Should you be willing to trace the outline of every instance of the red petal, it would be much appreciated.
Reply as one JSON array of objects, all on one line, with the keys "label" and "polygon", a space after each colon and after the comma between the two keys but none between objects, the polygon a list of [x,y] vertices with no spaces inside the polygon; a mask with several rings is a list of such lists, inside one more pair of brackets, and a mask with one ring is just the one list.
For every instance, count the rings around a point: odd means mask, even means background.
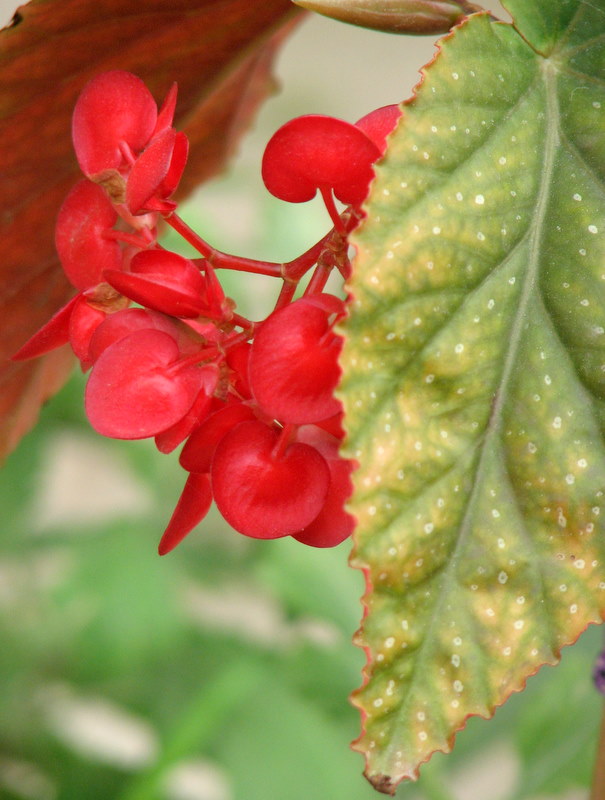
[{"label": "red petal", "polygon": [[177,132],[171,162],[167,173],[157,190],[157,195],[161,198],[169,198],[174,192],[178,186],[186,165],[189,151],[189,142],[186,135],[181,132]]},{"label": "red petal", "polygon": [[203,305],[199,297],[189,295],[179,287],[175,287],[159,279],[155,280],[134,274],[113,270],[107,270],[104,274],[104,279],[121,294],[138,303],[151,309],[176,317],[191,318],[197,317],[203,312]]},{"label": "red petal", "polygon": [[176,547],[191,530],[206,516],[212,501],[212,494],[210,480],[208,474],[191,474],[188,478],[173,514],[158,546],[158,552],[161,556],[166,554]]},{"label": "red petal", "polygon": [[206,301],[207,289],[206,280],[190,260],[165,250],[148,250],[135,254],[130,265],[131,272],[109,270],[104,273],[105,280],[121,293],[144,306],[177,317],[196,317],[208,310]]},{"label": "red petal", "polygon": [[315,422],[332,416],[341,410],[341,404],[333,395],[340,374],[337,360],[343,341],[331,331],[328,321],[328,312],[317,305],[316,300],[309,298],[302,298],[275,312],[263,323],[254,339],[250,356],[249,375],[251,390],[261,409],[270,416],[284,423],[302,424]]},{"label": "red petal", "polygon": [[137,159],[131,169],[126,182],[126,205],[132,214],[136,214],[143,210],[146,202],[155,194],[168,173],[171,164],[176,138],[176,132],[173,128],[169,128],[151,141],[149,145]]},{"label": "red petal", "polygon": [[109,315],[95,331],[90,343],[89,357],[92,362],[96,361],[103,351],[113,344],[138,330],[147,330],[151,329],[160,330],[170,335],[176,341],[178,337],[177,328],[170,318],[158,312],[145,309],[129,308]]},{"label": "red petal", "polygon": [[124,142],[136,155],[144,148],[154,131],[157,119],[157,107],[153,97],[143,82],[133,74],[118,69],[97,75],[84,87],[75,106],[72,121],[72,136],[77,158],[83,173],[89,177],[94,177],[108,170],[117,170],[125,163],[121,147]]},{"label": "red petal", "polygon": [[245,398],[250,398],[251,393],[248,376],[249,359],[252,345],[248,342],[244,342],[228,349],[226,357],[226,362],[230,369],[233,370],[233,374],[230,378],[230,382],[236,392],[241,396]]},{"label": "red petal", "polygon": [[323,115],[307,115],[292,120],[281,127],[270,140],[264,152],[262,164],[262,176],[267,189],[278,198],[291,202],[304,202],[311,199],[319,188],[332,188],[337,198],[347,204],[359,204],[365,199],[373,174],[372,165],[380,155],[379,148],[358,128],[345,121]]},{"label": "red petal", "polygon": [[202,387],[191,408],[184,417],[175,424],[155,437],[156,446],[161,453],[170,453],[190,435],[194,428],[200,424],[208,415],[213,401],[213,394],[218,381],[218,367],[213,363],[201,368],[202,376]]},{"label": "red petal", "polygon": [[107,317],[107,314],[91,306],[84,297],[80,297],[71,314],[69,326],[69,340],[75,355],[80,360],[83,371],[88,369],[92,363],[89,354],[90,342],[94,333]]},{"label": "red petal", "polygon": [[343,427],[344,412],[341,411],[332,417],[316,422],[315,424],[335,437],[339,440],[343,439],[345,435],[345,431]]},{"label": "red petal", "polygon": [[178,366],[179,351],[175,340],[165,332],[154,330],[142,330],[129,335],[107,348],[99,357],[94,366],[86,388],[85,402],[88,418],[97,432],[115,438],[136,439],[154,436],[175,424],[189,411],[199,391],[201,382],[201,370],[194,366]]},{"label": "red petal", "polygon": [[343,459],[331,459],[327,461],[330,471],[331,481],[324,506],[316,518],[302,531],[293,535],[294,538],[304,544],[320,548],[333,547],[339,544],[352,534],[355,526],[355,518],[345,510],[344,505],[353,493],[353,487],[351,476],[353,462]]},{"label": "red petal", "polygon": [[378,148],[381,154],[384,154],[387,144],[387,137],[395,128],[399,119],[402,115],[402,109],[397,105],[388,105],[374,110],[356,122],[355,126],[364,132],[374,143]]},{"label": "red petal", "polygon": [[11,357],[14,361],[26,360],[38,357],[69,342],[69,323],[73,310],[82,294],[77,294],[64,306]]},{"label": "red petal", "polygon": [[277,538],[300,531],[310,524],[323,508],[330,481],[330,473],[325,460],[316,449],[305,444],[293,443],[282,453],[275,453],[280,433],[259,421],[240,423],[222,439],[215,452],[211,470],[212,487],[217,507],[229,524],[242,534],[256,538]]},{"label": "red petal", "polygon": [[111,230],[117,219],[117,213],[103,190],[95,184],[87,180],[83,180],[74,186],[65,199],[58,214],[55,232],[55,245],[65,273],[72,284],[79,289],[85,290],[96,285],[102,281],[102,274],[105,269],[120,269],[122,261],[121,249],[117,241],[107,238],[104,234]]},{"label": "red petal", "polygon": [[183,448],[179,459],[182,467],[191,472],[209,473],[216,448],[223,437],[239,423],[255,419],[254,413],[248,406],[238,402],[231,405],[227,405],[210,415],[191,435]]},{"label": "red petal", "polygon": [[159,111],[157,118],[156,126],[152,136],[154,138],[168,128],[172,127],[176,105],[178,90],[178,86],[175,81],[170,88]]}]

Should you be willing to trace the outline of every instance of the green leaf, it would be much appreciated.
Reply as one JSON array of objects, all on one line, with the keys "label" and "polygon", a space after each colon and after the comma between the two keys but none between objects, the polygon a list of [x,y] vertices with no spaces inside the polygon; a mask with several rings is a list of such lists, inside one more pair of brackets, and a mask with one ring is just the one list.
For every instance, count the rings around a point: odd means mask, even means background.
[{"label": "green leaf", "polygon": [[[418,93],[409,103],[377,176],[361,231],[354,237],[358,252],[351,288],[355,301],[346,325],[342,393],[347,415],[349,454],[360,462],[351,509],[358,519],[353,563],[367,575],[366,613],[358,641],[368,655],[364,684],[353,699],[363,713],[364,731],[354,746],[366,755],[368,777],[379,790],[392,794],[399,780],[416,777],[418,768],[436,750],[447,751],[469,715],[489,716],[543,664],[557,662],[562,648],[604,615],[605,357],[605,14],[580,0],[553,5],[545,0],[511,0],[508,7],[518,15],[517,28],[476,15],[441,42],[440,54],[425,71]],[[548,39],[549,56],[540,54]]]},{"label": "green leaf", "polygon": [[[603,10],[590,5],[582,0],[534,0],[530,2],[523,0],[504,0],[503,4],[515,21],[515,26],[530,43],[535,50],[543,54],[549,54],[554,46],[571,26],[573,20],[574,26],[578,24],[577,16],[579,6],[583,6],[581,13],[585,20],[587,15],[591,16],[595,13],[603,16]],[[582,18],[578,23],[583,24]]]}]

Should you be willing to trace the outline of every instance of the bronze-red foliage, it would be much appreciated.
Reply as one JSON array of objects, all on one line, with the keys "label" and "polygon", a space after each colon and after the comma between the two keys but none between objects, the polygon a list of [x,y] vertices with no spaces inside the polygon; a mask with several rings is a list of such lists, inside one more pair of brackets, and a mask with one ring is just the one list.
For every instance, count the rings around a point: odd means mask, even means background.
[{"label": "bronze-red foliage", "polygon": [[10,356],[74,293],[60,269],[53,242],[56,213],[78,174],[70,133],[72,111],[79,92],[94,74],[113,69],[131,70],[144,80],[157,102],[165,96],[176,79],[180,86],[175,121],[191,142],[186,179],[180,183],[184,193],[217,172],[231,154],[260,102],[272,88],[271,63],[276,50],[290,31],[299,13],[288,0],[263,0],[262,4],[241,0],[143,0],[134,4],[121,0],[34,0],[17,11],[13,24],[0,32],[0,169],[3,203],[0,227],[4,253],[0,267],[0,311],[4,323],[0,349],[0,454],[7,454],[35,422],[41,404],[62,384],[73,360],[67,352],[57,351],[34,362],[10,362]]}]

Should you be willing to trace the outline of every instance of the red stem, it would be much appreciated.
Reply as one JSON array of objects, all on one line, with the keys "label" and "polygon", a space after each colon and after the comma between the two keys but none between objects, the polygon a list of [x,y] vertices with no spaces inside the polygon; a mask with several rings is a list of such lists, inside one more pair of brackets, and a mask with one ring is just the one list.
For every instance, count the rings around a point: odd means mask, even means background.
[{"label": "red stem", "polygon": [[[302,263],[306,264],[310,255],[314,253],[316,245],[304,254],[293,261],[283,264],[272,262],[268,262],[227,254],[215,249],[187,225],[177,214],[173,213],[165,218],[166,222],[211,263],[214,268],[223,268],[250,272],[256,274],[263,274],[276,277],[282,277],[284,273],[291,265]],[[315,259],[306,267],[305,271],[314,263]]]},{"label": "red stem", "polygon": [[283,269],[282,276],[287,280],[297,283],[303,276],[317,261],[325,245],[332,233],[330,230],[326,235],[308,250],[295,259],[282,265]]},{"label": "red stem", "polygon": [[[273,277],[280,277],[297,282],[316,262],[332,230],[301,255],[289,262],[268,262],[224,253],[213,248],[206,243],[205,252],[193,242],[193,238],[198,235],[191,231],[192,237],[183,237],[204,255],[204,259],[192,259],[199,269],[205,269],[205,264],[208,260],[215,269],[227,269],[265,275]],[[172,215],[167,221],[170,222],[176,215]],[[175,227],[178,232],[184,235],[182,231]]]},{"label": "red stem", "polygon": [[226,339],[222,344],[222,349],[225,351],[231,348],[249,340],[253,335],[253,329],[247,329],[238,334],[232,336]]},{"label": "red stem", "polygon": [[[144,238],[148,245],[152,243],[157,243],[157,213],[153,212],[143,215],[134,215],[130,213],[125,204],[115,204],[115,209],[123,221],[130,227],[135,229]],[[153,229],[145,222],[150,222],[149,217],[153,217]]]},{"label": "red stem", "polygon": [[123,140],[119,142],[119,150],[130,167],[135,163],[136,159],[135,155],[130,147],[127,142]]},{"label": "red stem", "polygon": [[176,371],[191,365],[197,365],[203,362],[208,363],[219,356],[219,352],[216,346],[213,346],[204,348],[194,354],[183,358],[172,363],[169,368],[171,370]]},{"label": "red stem", "polygon": [[282,265],[277,263],[263,261],[227,254],[215,250],[215,254],[210,260],[215,268],[220,268],[246,272],[254,274],[260,274],[275,277],[281,277],[282,271]]},{"label": "red stem", "polygon": [[307,287],[305,288],[304,296],[310,296],[308,295],[318,294],[322,292],[328,280],[333,267],[333,265],[318,264]]},{"label": "red stem", "polygon": [[141,236],[117,230],[108,230],[103,233],[103,238],[110,240],[117,240],[137,247],[141,249],[146,249],[149,243]]},{"label": "red stem", "polygon": [[343,235],[347,233],[345,225],[336,207],[332,191],[331,188],[321,187],[320,190],[325,205],[336,230]]},{"label": "red stem", "polygon": [[298,426],[290,423],[285,425],[279,435],[279,437],[272,451],[272,457],[276,460],[282,456],[294,437]]},{"label": "red stem", "polygon": [[295,283],[284,281],[283,285],[275,305],[274,310],[275,311],[284,307],[291,302],[296,291],[297,286],[297,282]]},{"label": "red stem", "polygon": [[246,330],[253,331],[255,327],[255,323],[240,315],[236,313],[234,313],[229,321],[234,325],[244,328]]},{"label": "red stem", "polygon": [[165,221],[190,244],[204,256],[210,260],[217,252],[211,245],[204,240],[179,217],[175,212],[168,216],[164,217]]}]

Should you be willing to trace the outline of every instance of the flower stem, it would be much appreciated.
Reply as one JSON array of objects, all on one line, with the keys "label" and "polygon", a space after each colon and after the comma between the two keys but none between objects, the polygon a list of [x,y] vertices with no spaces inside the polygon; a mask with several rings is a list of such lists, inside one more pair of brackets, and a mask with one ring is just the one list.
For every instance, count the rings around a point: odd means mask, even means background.
[{"label": "flower stem", "polygon": [[149,243],[141,236],[134,234],[132,234],[118,230],[110,230],[104,232],[102,235],[104,239],[124,242],[140,249],[146,249]]},{"label": "flower stem", "polygon": [[168,224],[199,252],[208,259],[212,257],[216,251],[211,245],[204,240],[179,217],[175,212],[168,216],[164,217],[164,221]]},{"label": "flower stem", "polygon": [[281,309],[291,302],[295,294],[297,288],[298,282],[294,282],[284,281],[274,308],[274,311]]},{"label": "flower stem", "polygon": [[[316,261],[332,231],[327,234],[304,253],[289,262],[270,262],[224,253],[216,249],[200,237],[175,213],[164,220],[202,255],[216,269],[226,269],[289,279],[297,281],[311,268]],[[198,267],[203,267],[203,262],[199,259],[192,259]]]},{"label": "flower stem", "polygon": [[290,423],[289,424],[285,424],[272,451],[272,456],[275,461],[281,458],[292,441],[297,430],[297,426]]},{"label": "flower stem", "polygon": [[281,277],[282,273],[282,265],[278,263],[268,262],[222,253],[217,251],[215,255],[211,260],[214,267],[217,268],[228,269],[247,272],[253,274],[260,274],[275,277]]},{"label": "flower stem", "polygon": [[215,346],[206,347],[191,355],[186,356],[171,363],[166,369],[166,374],[173,374],[191,366],[203,366],[210,363],[219,357],[219,349]]},{"label": "flower stem", "polygon": [[283,278],[298,281],[316,261],[324,246],[326,239],[330,236],[330,232],[305,252],[291,261],[282,263],[276,262],[267,262],[228,254],[215,250],[210,260],[215,269],[228,269]]},{"label": "flower stem", "polygon": [[308,285],[304,292],[304,296],[307,296],[323,292],[324,289],[333,267],[330,265],[319,263],[316,268]]},{"label": "flower stem", "polygon": [[346,235],[346,228],[340,214],[337,210],[332,190],[325,187],[321,187],[320,190],[324,203],[336,230],[342,235]]},{"label": "flower stem", "polygon": [[249,333],[253,333],[255,326],[254,322],[234,312],[231,317],[230,322],[234,325],[242,328]]}]

